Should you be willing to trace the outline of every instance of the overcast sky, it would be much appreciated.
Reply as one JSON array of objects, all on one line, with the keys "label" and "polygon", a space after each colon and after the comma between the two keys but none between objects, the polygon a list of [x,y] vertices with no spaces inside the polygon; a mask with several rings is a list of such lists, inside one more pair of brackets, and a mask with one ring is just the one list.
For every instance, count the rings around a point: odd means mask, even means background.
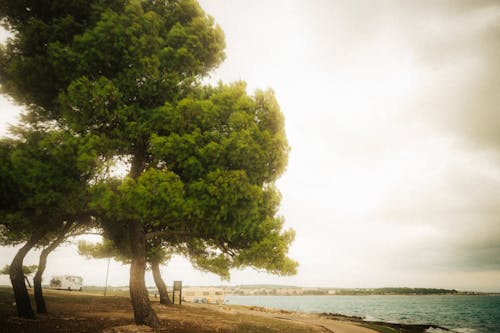
[{"label": "overcast sky", "polygon": [[[448,1],[202,0],[201,4],[226,32],[227,60],[211,77],[212,82],[246,80],[250,89],[273,87],[286,118],[287,135],[292,148],[287,171],[278,183],[283,195],[281,214],[297,235],[289,255],[300,262],[299,273],[293,277],[276,277],[248,270],[233,272],[231,284],[274,283],[293,285],[335,287],[375,287],[392,286],[456,288],[462,290],[500,291],[500,61],[500,3],[496,1]],[[80,259],[72,245],[57,250],[49,259],[46,280],[53,274],[82,274],[85,284],[103,284],[106,261]],[[196,272],[182,258],[175,258],[163,271],[169,284],[175,279],[183,280],[185,284],[220,284],[216,275]],[[115,285],[128,284],[128,267],[111,263],[110,282]],[[6,123],[13,122],[18,110],[1,99],[0,130],[5,133]],[[9,262],[15,253],[13,248],[0,248],[0,267]],[[36,256],[29,255],[26,262],[36,264]],[[8,284],[8,278],[1,277],[0,284]],[[148,276],[148,284],[153,285],[152,277]]]}]

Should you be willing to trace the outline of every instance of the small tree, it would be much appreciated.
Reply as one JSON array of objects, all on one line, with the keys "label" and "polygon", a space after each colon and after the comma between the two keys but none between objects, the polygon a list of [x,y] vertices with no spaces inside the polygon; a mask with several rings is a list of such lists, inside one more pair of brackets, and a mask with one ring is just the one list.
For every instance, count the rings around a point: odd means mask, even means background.
[{"label": "small tree", "polygon": [[[25,280],[29,287],[30,288],[32,287],[29,281],[28,277],[36,272],[38,267],[37,265],[31,265],[27,266],[23,265],[22,269],[24,277]],[[10,265],[6,265],[0,270],[0,274],[4,275],[8,275],[10,270]]]}]

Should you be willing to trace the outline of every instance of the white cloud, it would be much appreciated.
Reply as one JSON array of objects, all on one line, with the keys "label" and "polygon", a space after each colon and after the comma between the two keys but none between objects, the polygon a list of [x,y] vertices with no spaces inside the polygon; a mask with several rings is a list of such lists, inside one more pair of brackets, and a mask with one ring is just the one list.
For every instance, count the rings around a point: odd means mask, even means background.
[{"label": "white cloud", "polygon": [[[234,272],[232,283],[276,283],[348,287],[419,286],[489,290],[500,290],[499,239],[500,182],[498,145],[500,141],[498,104],[500,37],[498,1],[424,1],[412,2],[390,1],[284,1],[202,0],[201,4],[225,30],[227,41],[227,60],[213,75],[212,80],[232,81],[242,79],[248,81],[249,89],[274,87],[285,116],[288,137],[292,147],[288,170],[278,183],[283,195],[281,212],[298,234],[290,252],[301,264],[298,275],[290,278],[276,277],[247,270]],[[168,279],[183,279],[186,284],[213,284],[219,281],[214,275],[194,272],[186,261],[175,259],[165,270]],[[115,283],[125,284],[128,277],[127,269],[116,266]],[[99,284],[102,268],[86,271],[89,282]],[[61,249],[58,255],[82,263],[67,249]],[[54,262],[50,272],[61,271],[61,266]],[[3,258],[10,258],[12,253],[2,249]]]}]

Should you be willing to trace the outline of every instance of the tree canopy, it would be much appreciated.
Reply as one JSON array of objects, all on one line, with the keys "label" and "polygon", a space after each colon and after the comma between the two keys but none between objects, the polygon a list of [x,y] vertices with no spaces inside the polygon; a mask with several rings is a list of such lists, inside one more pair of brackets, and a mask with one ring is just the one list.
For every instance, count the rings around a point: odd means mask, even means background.
[{"label": "tree canopy", "polygon": [[98,152],[94,149],[92,140],[77,138],[63,131],[44,131],[29,129],[18,129],[18,140],[4,139],[0,141],[1,187],[1,198],[0,215],[2,219],[2,231],[0,242],[5,245],[11,245],[23,242],[37,229],[43,228],[48,232],[57,229],[63,221],[79,217],[86,208],[86,204],[90,202],[88,186],[98,167],[96,163]]},{"label": "tree canopy", "polygon": [[[27,265],[29,266],[23,265],[23,269],[22,270],[25,276],[26,275],[31,275],[35,273],[38,267],[37,265]],[[11,265],[6,265],[0,270],[0,274],[6,275],[4,274],[9,274],[10,266]]]}]

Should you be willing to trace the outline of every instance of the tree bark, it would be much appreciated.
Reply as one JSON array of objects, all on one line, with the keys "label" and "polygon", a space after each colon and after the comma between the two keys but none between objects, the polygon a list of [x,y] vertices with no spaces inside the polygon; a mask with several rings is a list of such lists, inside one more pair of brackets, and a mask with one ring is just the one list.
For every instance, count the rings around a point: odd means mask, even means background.
[{"label": "tree bark", "polygon": [[[145,275],[147,259],[147,250],[145,233],[141,221],[134,219],[128,222],[129,239],[132,258],[130,272],[130,280],[129,285],[131,300],[134,312],[134,317],[136,325],[147,325],[156,329],[159,327],[159,323],[158,318],[155,312],[152,308],[145,282]],[[146,163],[145,155],[146,147],[139,144],[133,158],[129,175],[132,179],[137,179],[144,170]]]},{"label": "tree bark", "polygon": [[46,305],[43,297],[42,284],[42,276],[44,271],[45,271],[47,259],[49,252],[44,249],[41,254],[39,258],[39,262],[38,269],[35,275],[33,280],[34,284],[34,295],[37,311],[37,313],[42,314],[47,313]]},{"label": "tree bark", "polygon": [[28,293],[25,283],[23,268],[23,261],[26,255],[45,234],[45,230],[41,229],[35,232],[25,244],[24,246],[19,249],[12,261],[9,271],[10,278],[13,288],[18,316],[25,318],[34,318],[34,314]]},{"label": "tree bark", "polygon": [[160,296],[160,304],[169,305],[167,304],[172,304],[172,303],[168,295],[166,284],[165,284],[160,272],[159,263],[156,259],[151,261],[151,266],[154,280]]},{"label": "tree bark", "polygon": [[25,274],[24,278],[26,282],[27,283],[29,288],[33,288],[32,287],[30,283],[29,280]]},{"label": "tree bark", "polygon": [[144,231],[140,222],[136,220],[130,221],[128,225],[132,259],[130,273],[130,294],[134,312],[134,317],[136,325],[147,325],[157,329],[159,326],[159,322],[155,311],[152,309],[148,293],[145,282],[145,276],[147,257],[146,243]]}]

